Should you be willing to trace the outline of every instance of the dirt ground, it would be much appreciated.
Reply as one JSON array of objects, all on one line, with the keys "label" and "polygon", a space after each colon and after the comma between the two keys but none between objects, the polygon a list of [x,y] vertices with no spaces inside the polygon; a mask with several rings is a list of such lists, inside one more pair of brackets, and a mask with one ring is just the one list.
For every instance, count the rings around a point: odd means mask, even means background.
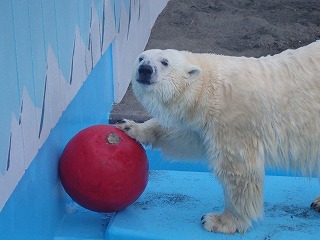
[{"label": "dirt ground", "polygon": [[275,54],[289,48],[297,48],[301,46],[306,45],[320,38],[320,0],[223,0],[171,0],[163,12],[161,13],[154,26],[146,49],[157,48],[172,48],[180,50],[186,50],[194,52],[205,52],[228,55],[245,56],[252,56],[257,57],[270,54]]},{"label": "dirt ground", "polygon": [[[170,0],[167,6],[159,16],[152,30],[146,49],[158,48],[161,49],[170,48],[195,52],[210,53],[239,56],[257,57],[276,54],[289,48],[294,49],[308,44],[316,40],[320,40],[320,0],[314,0],[200,0]],[[150,117],[141,107],[133,95],[130,86],[122,102],[114,106],[110,115],[110,123],[113,123],[123,118],[127,118],[139,121],[144,121]]]}]

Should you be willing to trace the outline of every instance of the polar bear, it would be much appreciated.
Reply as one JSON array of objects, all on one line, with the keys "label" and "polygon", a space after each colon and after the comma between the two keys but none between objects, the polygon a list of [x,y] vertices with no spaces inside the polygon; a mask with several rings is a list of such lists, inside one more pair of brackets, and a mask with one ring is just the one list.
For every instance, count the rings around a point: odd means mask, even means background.
[{"label": "polar bear", "polygon": [[[277,55],[258,58],[236,57],[211,54],[198,54],[185,51],[152,49],[145,51],[137,58],[132,77],[133,92],[153,118],[143,123],[138,123],[128,120],[123,120],[116,125],[130,136],[143,144],[162,149],[164,153],[177,158],[188,159],[205,158],[223,187],[225,202],[224,212],[206,214],[201,219],[204,228],[209,231],[226,233],[245,232],[250,228],[253,221],[263,217],[263,186],[265,166],[279,168],[289,169],[307,176],[319,176],[320,172],[320,40],[295,50],[287,50]],[[310,206],[320,212],[320,196]]]}]

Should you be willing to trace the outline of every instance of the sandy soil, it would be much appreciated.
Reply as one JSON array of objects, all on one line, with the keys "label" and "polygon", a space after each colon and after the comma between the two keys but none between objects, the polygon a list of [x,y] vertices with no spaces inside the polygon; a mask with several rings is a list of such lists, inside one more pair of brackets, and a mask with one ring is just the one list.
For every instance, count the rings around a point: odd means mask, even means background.
[{"label": "sandy soil", "polygon": [[[294,49],[308,44],[316,40],[320,40],[320,0],[170,0],[167,6],[158,18],[152,30],[146,49],[157,48],[163,49],[170,48],[195,52],[201,52],[240,56],[247,56],[258,57],[268,55],[273,55],[289,48]],[[123,118],[127,118],[139,121],[143,121],[151,117],[143,111],[143,110],[134,97],[130,87],[122,102],[114,106],[110,116],[110,123],[113,123]]]}]

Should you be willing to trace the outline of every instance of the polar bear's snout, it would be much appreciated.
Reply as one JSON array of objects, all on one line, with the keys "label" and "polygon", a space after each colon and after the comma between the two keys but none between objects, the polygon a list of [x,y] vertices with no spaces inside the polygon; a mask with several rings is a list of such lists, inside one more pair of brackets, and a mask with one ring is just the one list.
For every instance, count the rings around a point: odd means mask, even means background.
[{"label": "polar bear's snout", "polygon": [[150,80],[153,73],[153,68],[148,64],[143,64],[142,66],[141,64],[138,70],[139,75],[139,79],[143,81],[143,83],[150,83]]},{"label": "polar bear's snout", "polygon": [[140,83],[142,84],[151,85],[153,82],[154,84],[153,77],[153,76],[155,72],[154,68],[151,64],[145,63],[144,63],[140,65],[138,69],[138,75],[136,80]]}]

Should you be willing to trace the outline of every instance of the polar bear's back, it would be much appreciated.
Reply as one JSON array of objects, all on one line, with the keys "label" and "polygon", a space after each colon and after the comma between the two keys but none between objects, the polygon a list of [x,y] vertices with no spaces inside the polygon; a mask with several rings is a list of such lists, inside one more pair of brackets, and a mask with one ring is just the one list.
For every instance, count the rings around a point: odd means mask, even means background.
[{"label": "polar bear's back", "polygon": [[[221,139],[216,140],[224,145],[237,146],[239,141],[249,136],[258,136],[263,144],[267,164],[284,168],[288,168],[299,171],[306,175],[320,174],[320,51],[320,42],[318,41],[304,47],[294,50],[288,50],[276,55],[258,58],[232,57],[206,54],[195,56],[196,61],[205,67],[203,83],[208,88],[215,86],[215,90],[208,91],[208,96],[204,96],[205,101],[209,102],[208,106],[215,105],[220,107],[219,114],[216,120],[223,128],[216,128]],[[215,93],[215,97],[209,96]],[[231,131],[234,135],[230,136]],[[215,82],[210,84],[207,82]]]}]

